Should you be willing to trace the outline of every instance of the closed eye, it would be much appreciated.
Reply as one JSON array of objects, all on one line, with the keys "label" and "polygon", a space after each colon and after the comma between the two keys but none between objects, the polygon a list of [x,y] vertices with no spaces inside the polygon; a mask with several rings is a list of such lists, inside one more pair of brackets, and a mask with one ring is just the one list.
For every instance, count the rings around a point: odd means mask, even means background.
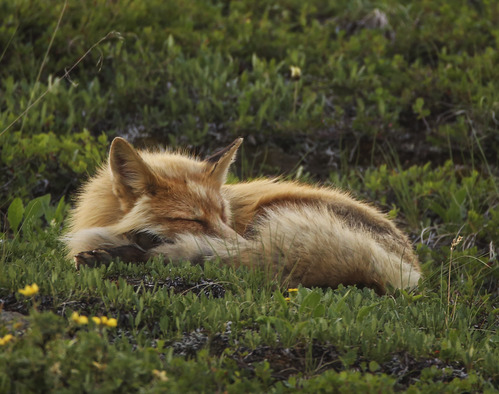
[{"label": "closed eye", "polygon": [[203,220],[199,219],[192,218],[176,217],[168,217],[167,220],[172,221],[184,221],[195,222],[200,224],[204,224],[205,223]]},{"label": "closed eye", "polygon": [[185,220],[201,224],[203,224],[206,222],[200,219],[183,219]]},{"label": "closed eye", "polygon": [[196,224],[201,226],[205,229],[208,225],[206,221],[201,219],[191,218],[179,217],[177,218],[167,218],[168,221],[173,222],[183,222],[196,223]]}]

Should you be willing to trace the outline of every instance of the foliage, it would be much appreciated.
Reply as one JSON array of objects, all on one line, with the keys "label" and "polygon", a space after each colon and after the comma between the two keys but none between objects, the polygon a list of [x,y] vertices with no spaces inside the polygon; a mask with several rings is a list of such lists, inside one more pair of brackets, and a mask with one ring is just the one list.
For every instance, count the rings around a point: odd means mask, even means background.
[{"label": "foliage", "polygon": [[[0,297],[9,309],[31,310],[28,326],[20,330],[1,328],[0,335],[14,334],[15,339],[7,344],[0,360],[4,372],[0,380],[5,390],[28,390],[36,384],[55,389],[116,390],[136,391],[140,387],[188,391],[223,390],[289,391],[298,388],[311,392],[331,384],[339,390],[395,391],[410,387],[414,392],[430,390],[465,391],[486,390],[498,382],[498,321],[497,294],[499,270],[491,256],[484,256],[473,242],[497,242],[497,233],[487,231],[495,226],[496,215],[488,212],[469,195],[459,212],[470,215],[467,207],[474,207],[474,218],[484,216],[479,226],[462,225],[460,231],[465,240],[451,244],[447,231],[455,231],[450,216],[461,189],[472,184],[480,198],[494,192],[493,184],[477,175],[449,178],[449,164],[435,173],[414,168],[397,173],[382,168],[368,172],[361,179],[356,172],[339,181],[387,204],[393,198],[394,213],[409,213],[403,192],[391,191],[392,185],[403,184],[420,185],[422,190],[445,179],[453,197],[445,203],[438,193],[431,193],[424,204],[416,205],[418,216],[435,224],[419,242],[419,251],[425,266],[425,276],[418,293],[397,292],[392,296],[379,297],[372,290],[341,287],[337,290],[305,289],[282,289],[264,273],[221,266],[215,262],[201,267],[187,263],[172,265],[157,259],[144,265],[116,263],[96,269],[84,268],[77,272],[70,268],[57,238],[67,205],[62,201],[56,206],[48,203],[49,197],[28,204],[24,212],[35,211],[31,216],[19,213],[24,218],[14,239],[4,235],[0,284]],[[88,315],[117,317],[117,331],[77,318]],[[399,354],[411,358],[417,378],[412,380],[397,367]],[[287,369],[295,367],[298,375],[282,373],[280,365],[265,348],[288,355]],[[38,294],[26,300],[16,290],[35,282],[40,289]],[[267,355],[251,362],[245,361],[249,356],[265,351]],[[17,199],[10,210],[22,212]],[[20,218],[11,212],[12,221],[18,222]],[[35,361],[27,364],[20,361],[27,358]],[[186,282],[185,290],[176,288]]]},{"label": "foliage", "polygon": [[23,137],[21,132],[7,133],[0,137],[1,148],[0,181],[3,186],[0,198],[0,209],[5,209],[6,203],[14,197],[25,199],[31,197],[44,195],[49,191],[55,194],[56,199],[62,198],[76,185],[77,177],[94,171],[98,164],[102,161],[107,143],[107,138],[104,134],[97,138],[92,137],[87,129],[69,136],[58,136],[51,132],[47,133],[39,133],[29,137]]},{"label": "foliage", "polygon": [[[238,135],[249,136],[247,144],[267,142],[276,152],[291,152],[297,159],[312,146],[320,154],[341,155],[341,163],[379,163],[379,156],[388,146],[404,160],[414,161],[411,154],[416,148],[420,153],[419,160],[480,159],[496,166],[498,145],[496,113],[498,84],[496,71],[499,4],[495,2],[471,3],[463,1],[368,1],[305,2],[294,0],[274,3],[185,0],[178,2],[147,1],[107,2],[38,2],[18,0],[0,4],[4,22],[0,28],[0,108],[2,209],[14,196],[4,189],[19,189],[18,195],[33,197],[49,192],[58,198],[68,191],[60,184],[75,186],[74,179],[87,169],[91,171],[104,152],[104,141],[95,142],[92,136],[102,132],[184,146],[205,146],[209,149]],[[43,93],[48,93],[17,122],[13,121]],[[39,174],[66,173],[60,183]],[[301,68],[301,79],[291,79],[290,67]],[[27,181],[8,182],[20,167],[25,171],[15,178]],[[57,157],[60,168],[47,165]],[[69,159],[76,153],[76,164]],[[32,152],[39,145],[41,153]],[[323,149],[320,141],[328,141]],[[68,79],[64,70],[71,70]]]}]

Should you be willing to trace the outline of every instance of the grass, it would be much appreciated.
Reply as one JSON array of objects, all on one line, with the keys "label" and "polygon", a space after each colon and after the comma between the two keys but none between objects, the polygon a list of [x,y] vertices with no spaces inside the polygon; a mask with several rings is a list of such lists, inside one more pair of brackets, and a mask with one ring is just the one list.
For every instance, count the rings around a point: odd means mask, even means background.
[{"label": "grass", "polygon": [[[499,211],[496,108],[499,82],[496,71],[499,4],[437,1],[323,2],[229,2],[178,1],[66,3],[17,0],[0,4],[4,22],[0,28],[0,251],[0,392],[201,392],[322,392],[495,392],[499,385],[499,265]],[[222,266],[216,262],[201,267],[185,262],[174,266],[158,259],[139,266],[117,262],[106,268],[74,270],[59,241],[74,190],[104,160],[110,137],[123,134],[139,145],[164,144],[195,147],[202,156],[239,135],[245,136],[244,154],[233,178],[276,173],[287,161],[287,177],[339,186],[381,207],[409,233],[422,262],[425,278],[415,292],[398,291],[382,298],[370,290],[353,288],[287,290],[261,272]],[[117,327],[96,323],[91,317],[117,318]],[[39,293],[23,295],[18,290],[36,282]],[[291,78],[290,66],[301,68],[301,78]]]},{"label": "grass", "polygon": [[[74,270],[66,259],[58,239],[67,204],[61,202],[57,208],[41,202],[25,212],[34,211],[23,223],[14,238],[3,238],[0,286],[4,311],[20,312],[29,318],[10,313],[0,335],[13,334],[14,339],[2,347],[0,383],[5,391],[46,390],[111,391],[165,390],[198,391],[281,391],[331,389],[338,391],[398,391],[408,389],[418,391],[488,391],[497,385],[498,373],[497,325],[499,317],[497,286],[499,274],[494,256],[485,255],[474,245],[481,236],[472,232],[472,223],[463,223],[460,230],[462,238],[452,238],[457,225],[444,221],[425,232],[417,244],[425,272],[425,279],[416,293],[401,291],[381,298],[368,289],[342,288],[337,290],[299,288],[297,292],[289,292],[260,272],[221,266],[215,262],[202,267],[185,263],[176,266],[157,259],[141,266],[116,262],[107,268]],[[359,194],[387,193],[391,186],[412,181],[424,187],[446,180],[448,190],[456,190],[448,202],[434,194],[418,207],[421,219],[436,216],[431,207],[438,205],[441,216],[453,215],[455,197],[470,181],[480,192],[461,201],[460,209],[473,209],[482,214],[488,201],[482,197],[494,192],[494,185],[476,174],[473,180],[449,178],[450,165],[436,172],[412,168],[399,174],[389,173],[383,168],[366,173]],[[71,317],[74,311],[85,316],[117,317],[117,328],[75,323]],[[16,291],[34,282],[41,288],[37,295],[27,298]],[[491,220],[481,226],[480,231],[498,231]],[[359,184],[355,171],[341,183]],[[406,178],[398,183],[389,178],[395,176]],[[373,179],[379,180],[377,188],[370,188]],[[396,198],[394,204],[404,207]]]}]

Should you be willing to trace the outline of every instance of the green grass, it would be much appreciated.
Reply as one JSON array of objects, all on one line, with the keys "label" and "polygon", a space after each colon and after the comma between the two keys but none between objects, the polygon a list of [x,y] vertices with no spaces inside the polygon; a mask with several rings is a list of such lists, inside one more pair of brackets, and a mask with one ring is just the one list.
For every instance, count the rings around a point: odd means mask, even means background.
[{"label": "green grass", "polygon": [[[497,60],[499,3],[457,1],[297,1],[263,2],[184,1],[112,2],[36,2],[17,0],[0,3],[0,221],[0,392],[223,392],[397,392],[495,392],[499,385],[499,192],[497,112],[499,85],[496,69]],[[285,164],[288,177],[342,187],[384,209],[410,235],[421,260],[425,277],[417,290],[380,297],[367,288],[306,289],[291,294],[263,272],[221,266],[216,262],[201,267],[185,262],[174,266],[158,259],[139,266],[117,262],[106,268],[75,270],[65,256],[60,237],[75,188],[105,159],[109,139],[124,134],[140,145],[189,146],[203,155],[241,135],[246,137],[243,154],[235,169],[238,177],[272,174]],[[71,318],[73,312],[90,317],[117,317],[117,328],[77,323]],[[34,282],[41,288],[35,297],[25,297],[17,291]],[[291,79],[290,65],[302,68],[301,80]]]},{"label": "green grass", "polygon": [[[497,237],[497,206],[492,207],[486,196],[494,196],[494,184],[475,173],[463,178],[451,176],[451,164],[436,171],[414,167],[406,171],[388,173],[385,167],[365,173],[362,179],[354,172],[339,182],[395,207],[391,214],[407,210],[405,191],[407,183],[429,192],[424,201],[415,208],[425,228],[417,244],[425,272],[425,279],[416,293],[397,292],[390,296],[379,297],[372,290],[351,288],[328,290],[299,288],[298,293],[289,293],[263,273],[221,266],[215,262],[202,267],[185,263],[177,265],[165,264],[160,259],[141,265],[114,263],[108,268],[75,270],[66,259],[57,238],[67,205],[61,202],[58,209],[40,201],[24,210],[32,213],[22,224],[15,237],[4,235],[1,267],[0,290],[5,310],[30,314],[26,324],[17,329],[11,322],[3,326],[0,335],[13,334],[16,339],[2,347],[0,358],[0,383],[5,391],[35,390],[39,388],[59,390],[153,390],[168,389],[184,391],[291,391],[295,388],[313,391],[323,388],[347,391],[396,391],[405,389],[453,392],[491,390],[499,379],[499,356],[497,326],[499,315],[497,300],[499,272],[495,258],[476,246]],[[74,310],[82,315],[117,317],[118,328],[100,328],[92,324],[79,326],[69,318]],[[39,284],[40,293],[31,300],[16,291],[31,283]],[[444,198],[431,188],[445,181],[449,198]],[[449,219],[458,214],[469,218],[458,225]],[[160,373],[152,370],[165,371],[168,380],[162,381]],[[458,197],[472,186],[476,192]],[[460,233],[463,238],[458,244],[455,239]],[[14,219],[14,207],[9,218]]]}]

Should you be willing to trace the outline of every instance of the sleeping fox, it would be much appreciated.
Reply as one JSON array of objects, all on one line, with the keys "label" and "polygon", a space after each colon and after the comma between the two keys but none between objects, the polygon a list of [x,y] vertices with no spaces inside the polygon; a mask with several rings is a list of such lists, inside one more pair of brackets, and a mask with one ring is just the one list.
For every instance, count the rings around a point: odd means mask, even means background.
[{"label": "sleeping fox", "polygon": [[65,240],[76,266],[106,264],[117,258],[127,262],[144,262],[153,256],[162,255],[168,260],[187,260],[196,263],[218,258],[222,263],[266,269],[289,286],[336,287],[340,284],[367,286],[382,294],[389,288],[415,287],[421,277],[418,260],[407,237],[383,214],[371,206],[356,200],[340,190],[285,181],[265,179],[235,184],[225,184],[229,168],[243,139],[237,139],[229,146],[204,161],[181,152],[161,152],[137,151],[123,138],[115,138],[111,145],[108,162],[84,186],[76,201]]}]

